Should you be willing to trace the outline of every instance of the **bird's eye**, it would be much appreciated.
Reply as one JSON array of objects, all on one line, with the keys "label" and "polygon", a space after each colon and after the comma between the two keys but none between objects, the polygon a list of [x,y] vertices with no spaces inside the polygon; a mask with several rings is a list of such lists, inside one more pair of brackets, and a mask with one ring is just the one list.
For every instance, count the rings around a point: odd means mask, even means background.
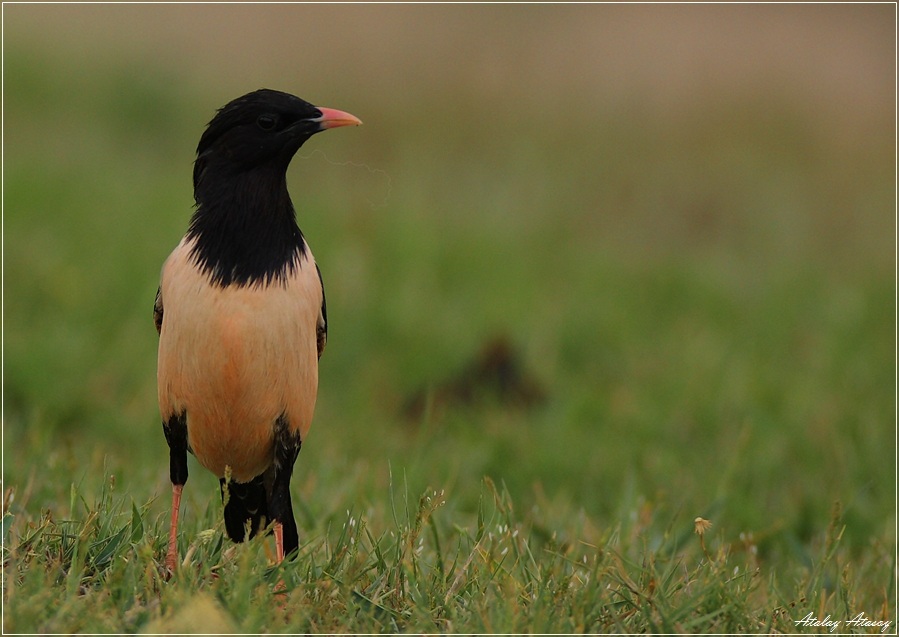
[{"label": "bird's eye", "polygon": [[275,128],[277,122],[275,116],[269,115],[260,115],[257,120],[257,124],[259,128],[265,131],[269,131]]}]

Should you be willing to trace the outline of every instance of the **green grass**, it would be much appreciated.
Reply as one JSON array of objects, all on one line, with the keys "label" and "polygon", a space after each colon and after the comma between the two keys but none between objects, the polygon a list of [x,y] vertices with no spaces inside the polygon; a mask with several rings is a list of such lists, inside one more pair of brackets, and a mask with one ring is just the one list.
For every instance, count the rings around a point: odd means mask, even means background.
[{"label": "green grass", "polygon": [[[216,104],[164,69],[106,66],[85,77],[76,63],[23,47],[5,58],[3,628],[9,632],[789,632],[808,614],[896,621],[893,139],[872,133],[845,140],[782,100],[716,100],[682,115],[594,108],[595,119],[534,128],[552,114],[545,101],[523,99],[496,120],[459,125],[460,113],[476,112],[480,95],[457,86],[452,110],[440,107],[454,87],[422,93],[404,118],[374,103],[327,103],[357,113],[367,125],[318,137],[300,152],[289,177],[300,220],[324,272],[331,322],[315,424],[299,458],[293,485],[302,548],[296,562],[273,567],[271,538],[234,546],[224,539],[216,480],[191,459],[179,549],[186,562],[170,582],[159,578],[168,524],[167,451],[155,407],[155,336],[150,313],[160,265],[185,228],[191,210],[190,164],[196,139]],[[512,407],[493,398],[439,406],[412,420],[403,411],[411,394],[457,375],[496,334],[508,338],[546,395],[539,407]],[[701,543],[692,526],[697,515],[714,522]]]}]

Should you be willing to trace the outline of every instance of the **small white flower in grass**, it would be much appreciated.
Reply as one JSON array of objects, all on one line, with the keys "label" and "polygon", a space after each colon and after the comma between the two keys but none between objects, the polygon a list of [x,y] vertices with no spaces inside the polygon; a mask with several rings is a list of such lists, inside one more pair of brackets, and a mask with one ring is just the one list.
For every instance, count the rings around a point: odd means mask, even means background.
[{"label": "small white flower in grass", "polygon": [[695,533],[701,536],[712,526],[712,522],[701,517],[697,517],[694,521],[694,533]]},{"label": "small white flower in grass", "polygon": [[701,517],[696,517],[694,521],[694,531],[699,537],[701,547],[707,559],[711,562],[711,557],[706,549],[704,541],[704,533],[712,526],[712,522]]}]

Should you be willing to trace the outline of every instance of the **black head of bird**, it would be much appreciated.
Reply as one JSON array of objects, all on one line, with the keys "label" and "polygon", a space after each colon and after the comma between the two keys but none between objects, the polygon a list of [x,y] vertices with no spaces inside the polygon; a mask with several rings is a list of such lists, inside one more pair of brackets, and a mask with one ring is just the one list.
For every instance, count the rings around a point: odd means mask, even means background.
[{"label": "black head of bird", "polygon": [[297,222],[286,184],[286,170],[295,152],[313,135],[329,128],[362,124],[356,117],[339,110],[318,107],[285,92],[261,89],[233,100],[217,112],[200,139],[194,169],[194,192],[196,207],[186,234],[164,264],[153,315],[160,335],[158,357],[158,395],[165,436],[170,450],[170,476],[173,487],[172,513],[166,567],[171,573],[177,562],[177,526],[181,493],[187,478],[187,452],[220,478],[226,533],[239,542],[272,524],[279,561],[299,545],[290,499],[289,484],[295,460],[311,424],[318,386],[318,363],[327,339],[327,315],[321,274]]},{"label": "black head of bird", "polygon": [[201,137],[194,166],[194,192],[197,208],[190,225],[189,236],[198,238],[192,250],[199,263],[222,285],[236,281],[245,283],[267,277],[279,278],[284,273],[283,264],[292,264],[293,254],[306,248],[294,217],[294,211],[287,188],[286,171],[294,153],[314,134],[335,127],[361,124],[359,119],[343,111],[315,106],[293,95],[267,89],[260,89],[232,101],[219,110]]},{"label": "black head of bird", "polygon": [[198,145],[194,173],[194,187],[199,185],[207,169],[222,177],[259,170],[283,174],[295,153],[314,134],[335,127],[362,124],[355,116],[335,109],[317,107],[291,94],[267,89],[261,89],[233,100],[219,110],[203,134]]}]

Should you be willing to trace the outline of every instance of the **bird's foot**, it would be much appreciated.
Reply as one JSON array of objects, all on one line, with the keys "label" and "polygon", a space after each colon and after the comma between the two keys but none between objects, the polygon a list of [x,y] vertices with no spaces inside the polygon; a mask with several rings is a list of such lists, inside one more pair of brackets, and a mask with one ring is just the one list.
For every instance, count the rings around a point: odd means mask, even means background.
[{"label": "bird's foot", "polygon": [[165,581],[169,581],[174,574],[176,570],[178,561],[177,553],[168,552],[166,556],[164,569],[163,573]]}]

